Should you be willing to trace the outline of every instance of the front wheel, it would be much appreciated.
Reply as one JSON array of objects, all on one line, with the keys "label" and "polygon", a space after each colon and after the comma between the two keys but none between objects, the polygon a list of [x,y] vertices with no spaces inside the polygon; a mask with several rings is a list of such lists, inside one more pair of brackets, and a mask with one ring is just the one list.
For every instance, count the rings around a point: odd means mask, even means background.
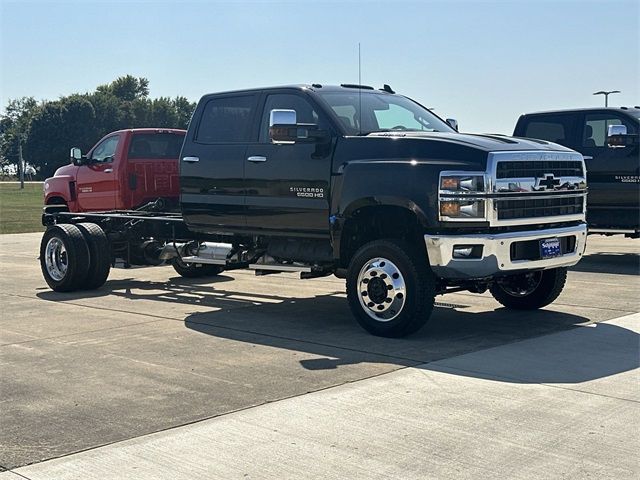
[{"label": "front wheel", "polygon": [[490,291],[494,298],[505,307],[520,310],[529,310],[538,309],[548,305],[554,301],[561,293],[566,282],[567,274],[567,268],[558,268],[548,270],[532,272],[524,274],[509,276],[499,280],[491,286]]},{"label": "front wheel", "polygon": [[411,247],[408,243],[393,239],[369,242],[357,251],[350,263],[347,275],[347,294],[349,305],[358,323],[366,330],[374,335],[388,337],[401,337],[419,330],[429,318],[433,308],[435,295],[435,279],[428,265],[426,254]]}]

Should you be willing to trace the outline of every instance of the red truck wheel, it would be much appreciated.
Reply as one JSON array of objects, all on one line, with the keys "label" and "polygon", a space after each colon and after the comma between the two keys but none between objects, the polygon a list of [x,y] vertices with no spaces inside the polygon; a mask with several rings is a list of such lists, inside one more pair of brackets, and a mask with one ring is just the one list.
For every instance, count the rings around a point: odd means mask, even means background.
[{"label": "red truck wheel", "polygon": [[87,278],[90,261],[89,248],[81,231],[77,226],[69,224],[60,224],[49,228],[43,236],[40,247],[40,259],[41,269],[46,282],[56,292],[67,292],[75,290],[81,287]]}]

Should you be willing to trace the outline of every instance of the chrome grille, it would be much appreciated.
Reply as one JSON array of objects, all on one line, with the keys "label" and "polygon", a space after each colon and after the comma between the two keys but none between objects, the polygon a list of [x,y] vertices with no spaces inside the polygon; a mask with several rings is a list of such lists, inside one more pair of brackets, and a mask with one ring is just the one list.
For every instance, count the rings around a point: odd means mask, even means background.
[{"label": "chrome grille", "polygon": [[490,152],[486,172],[491,176],[487,212],[490,225],[495,226],[522,225],[575,221],[584,221],[587,189],[585,169],[582,156],[578,152],[550,151],[527,151],[511,152]]},{"label": "chrome grille", "polygon": [[540,160],[536,161],[502,161],[496,165],[496,179],[517,178],[535,178],[542,177],[548,174],[552,174],[556,177],[584,177],[583,165],[582,161],[574,160],[557,161]]},{"label": "chrome grille", "polygon": [[573,196],[569,197],[559,196],[560,197],[542,198],[535,198],[529,197],[525,198],[513,199],[496,200],[495,205],[498,220],[506,220],[545,217],[550,217],[568,215],[575,215],[583,213],[583,196]]}]

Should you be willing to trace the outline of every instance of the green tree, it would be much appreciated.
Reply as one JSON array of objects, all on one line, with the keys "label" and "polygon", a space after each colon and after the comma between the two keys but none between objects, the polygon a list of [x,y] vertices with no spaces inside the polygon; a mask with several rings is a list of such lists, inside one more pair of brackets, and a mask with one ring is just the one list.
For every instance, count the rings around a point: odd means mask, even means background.
[{"label": "green tree", "polygon": [[121,100],[130,102],[140,98],[146,98],[149,94],[149,80],[143,77],[137,78],[127,74],[126,76],[118,78],[112,82],[106,85],[98,86],[97,89],[98,92],[107,93],[111,94]]},{"label": "green tree", "polygon": [[102,137],[110,132],[122,129],[148,127],[187,128],[196,104],[181,96],[172,99],[167,97],[149,99],[149,81],[145,78],[126,75],[107,84],[98,86],[94,92],[67,96],[55,101],[45,101],[40,104],[30,97],[10,101],[0,119],[0,161],[18,163],[18,141],[22,138],[24,158],[38,169],[40,178],[51,176],[58,167],[67,163],[70,147],[77,146],[86,152]]},{"label": "green tree", "polygon": [[51,176],[57,168],[69,162],[69,147],[78,146],[85,151],[93,144],[98,136],[98,130],[95,120],[96,116],[94,106],[85,95],[74,95],[69,97],[65,97],[57,101],[45,103],[38,113],[31,121],[31,127],[24,148],[25,158],[32,164],[39,167],[41,175],[45,177]]},{"label": "green tree", "polygon": [[163,127],[172,127],[178,124],[178,119],[175,107],[171,100],[167,96],[152,100],[151,107],[152,126]]},{"label": "green tree", "polygon": [[181,128],[186,129],[188,126],[192,115],[196,107],[196,102],[189,102],[187,98],[182,96],[178,96],[172,101],[175,107],[177,118],[176,124],[176,128]]},{"label": "green tree", "polygon": [[28,136],[32,118],[38,113],[39,106],[36,100],[32,97],[24,97],[8,101],[5,113],[0,116],[0,163],[18,165],[19,159],[19,144],[24,142]]}]

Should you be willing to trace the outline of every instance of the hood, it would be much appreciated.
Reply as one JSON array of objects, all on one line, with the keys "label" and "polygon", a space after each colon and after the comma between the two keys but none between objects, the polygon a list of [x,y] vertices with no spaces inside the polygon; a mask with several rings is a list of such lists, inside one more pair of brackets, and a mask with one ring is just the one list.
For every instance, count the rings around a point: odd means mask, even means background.
[{"label": "hood", "polygon": [[504,151],[520,151],[527,150],[562,151],[571,152],[572,150],[561,145],[542,140],[516,137],[494,134],[469,134],[437,132],[375,132],[367,135],[366,137],[381,137],[423,139],[427,140],[455,144],[480,149],[487,152]]},{"label": "hood", "polygon": [[54,177],[67,176],[74,176],[77,166],[76,166],[72,164],[67,164],[57,169],[54,174]]}]

